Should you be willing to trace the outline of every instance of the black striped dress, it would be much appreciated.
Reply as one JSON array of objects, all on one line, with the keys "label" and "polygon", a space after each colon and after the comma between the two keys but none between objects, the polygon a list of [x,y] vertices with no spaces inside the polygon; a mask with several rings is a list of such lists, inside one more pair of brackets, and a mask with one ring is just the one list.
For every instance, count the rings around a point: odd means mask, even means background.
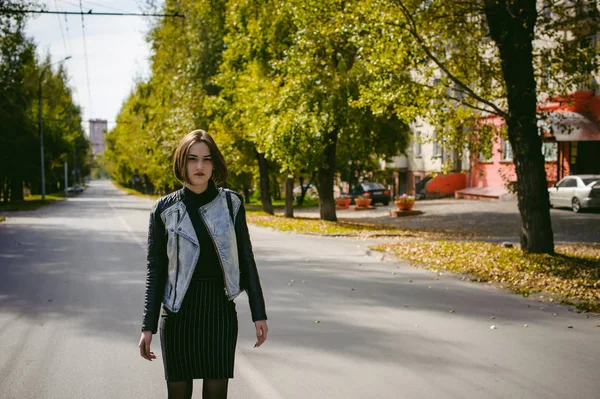
[{"label": "black striped dress", "polygon": [[185,188],[183,199],[195,229],[201,249],[200,255],[195,271],[179,312],[173,313],[163,307],[160,325],[160,334],[165,377],[167,381],[176,381],[196,379],[214,379],[233,378],[235,353],[238,331],[237,315],[234,302],[228,300],[225,294],[223,276],[214,245],[198,213],[198,207],[213,200],[218,193],[215,186],[211,183],[206,191],[198,195]]}]

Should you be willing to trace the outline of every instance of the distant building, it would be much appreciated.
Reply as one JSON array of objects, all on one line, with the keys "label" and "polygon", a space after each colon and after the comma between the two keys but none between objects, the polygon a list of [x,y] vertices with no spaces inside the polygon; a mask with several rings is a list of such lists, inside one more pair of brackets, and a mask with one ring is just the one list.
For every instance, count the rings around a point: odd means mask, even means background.
[{"label": "distant building", "polygon": [[90,139],[92,146],[93,155],[102,154],[105,150],[106,145],[105,142],[105,136],[107,129],[107,120],[94,119],[89,121],[90,125]]}]

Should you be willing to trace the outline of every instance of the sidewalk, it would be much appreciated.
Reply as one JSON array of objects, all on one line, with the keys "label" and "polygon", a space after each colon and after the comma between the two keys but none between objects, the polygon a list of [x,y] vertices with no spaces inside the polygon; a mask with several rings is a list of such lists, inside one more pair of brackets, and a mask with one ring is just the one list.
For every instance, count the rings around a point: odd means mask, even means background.
[{"label": "sidewalk", "polygon": [[[438,200],[422,200],[415,203],[414,209],[423,210],[423,214],[418,216],[400,217],[391,217],[389,211],[396,208],[393,204],[386,207],[378,205],[375,209],[362,211],[344,210],[337,210],[337,218],[342,221],[356,221],[395,226],[402,228],[435,231],[445,231],[488,241],[508,241],[519,242],[520,216],[516,201],[449,199]],[[600,211],[596,210],[578,214],[566,209],[551,209],[552,224],[556,242],[575,242],[600,243]],[[294,209],[294,215],[300,217],[319,218],[319,208]]]}]

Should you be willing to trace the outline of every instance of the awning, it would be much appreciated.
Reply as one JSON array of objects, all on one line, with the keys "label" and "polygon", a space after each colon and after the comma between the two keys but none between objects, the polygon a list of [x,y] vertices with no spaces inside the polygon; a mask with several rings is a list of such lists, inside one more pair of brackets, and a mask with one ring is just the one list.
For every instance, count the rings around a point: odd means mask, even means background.
[{"label": "awning", "polygon": [[546,132],[555,137],[556,141],[600,141],[600,130],[597,123],[584,115],[570,111],[554,111],[543,116],[541,120],[538,120],[538,126]]}]

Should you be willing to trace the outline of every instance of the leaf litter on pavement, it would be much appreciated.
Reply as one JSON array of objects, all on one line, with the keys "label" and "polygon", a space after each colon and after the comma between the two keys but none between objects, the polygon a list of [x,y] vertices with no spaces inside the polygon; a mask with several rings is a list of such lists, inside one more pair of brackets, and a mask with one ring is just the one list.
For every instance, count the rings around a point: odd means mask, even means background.
[{"label": "leaf litter on pavement", "polygon": [[[270,215],[264,212],[249,210],[247,214],[247,222],[284,231],[324,235],[336,235],[363,238],[370,238],[381,236],[412,237],[411,241],[376,245],[370,248],[387,254],[391,252],[398,258],[409,260],[414,264],[440,273],[445,270],[455,273],[469,275],[471,281],[497,283],[524,296],[540,293],[539,298],[552,302],[557,299],[566,304],[573,304],[583,311],[600,312],[600,244],[581,244],[555,245],[555,255],[525,254],[519,248],[503,246],[499,244],[464,240],[468,237],[460,234],[451,234],[442,230],[432,230],[400,229],[394,226],[363,222],[353,222],[343,221],[333,222],[312,218],[287,218],[281,215]],[[452,241],[443,239],[457,239]]]},{"label": "leaf litter on pavement", "polygon": [[412,264],[438,272],[446,270],[455,273],[469,275],[471,281],[498,283],[504,287],[526,296],[536,293],[548,293],[539,297],[553,302],[556,298],[564,303],[576,305],[580,310],[600,312],[600,244],[556,245],[556,255],[534,254],[526,254],[517,248],[506,248],[494,243],[459,241],[422,241],[415,242],[394,243],[374,245],[372,249],[385,252],[392,251],[398,258],[410,260]]}]

